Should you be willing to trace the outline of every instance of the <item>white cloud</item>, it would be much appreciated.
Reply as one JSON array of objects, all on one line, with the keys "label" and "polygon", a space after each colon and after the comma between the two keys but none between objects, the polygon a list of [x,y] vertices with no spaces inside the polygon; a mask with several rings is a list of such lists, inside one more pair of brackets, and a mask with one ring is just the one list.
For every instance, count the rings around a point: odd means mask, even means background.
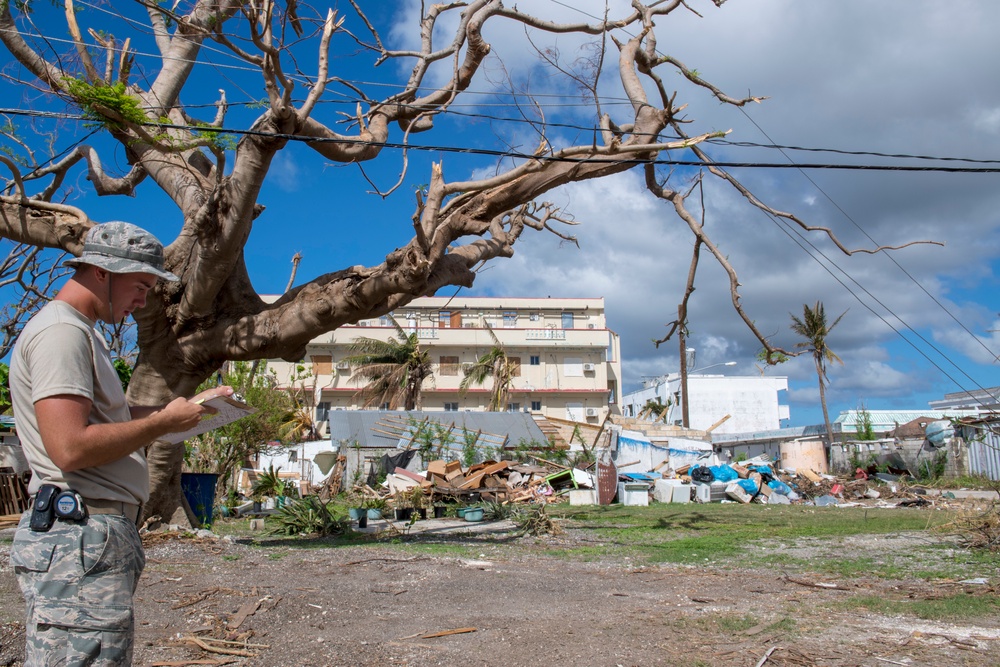
[{"label": "white cloud", "polygon": [[[955,390],[952,372],[938,371],[926,340],[942,346],[942,353],[981,383],[994,383],[990,355],[963,325],[995,351],[1000,343],[982,304],[994,303],[1000,254],[1000,195],[994,175],[837,170],[733,169],[733,173],[767,204],[799,216],[809,225],[828,227],[850,249],[934,239],[946,245],[915,245],[887,254],[846,256],[820,234],[793,229],[758,212],[730,187],[708,178],[705,188],[707,229],[739,276],[743,306],[750,318],[777,343],[790,348],[796,341],[788,327],[790,315],[821,299],[830,318],[848,311],[829,342],[846,364],[830,368],[831,409],[855,407],[860,399],[925,405],[926,395]],[[659,46],[732,95],[768,95],[765,103],[734,110],[668,72],[664,81],[687,104],[688,133],[733,128],[729,140],[856,151],[994,159],[1000,148],[1000,89],[989,85],[1000,48],[992,33],[1000,21],[1000,4],[960,0],[945,5],[929,0],[888,0],[877,3],[822,3],[791,0],[730,1],[721,8],[692,0],[701,17],[683,9],[658,21]],[[546,196],[577,216],[580,250],[543,234],[525,234],[512,259],[494,263],[478,279],[476,291],[502,294],[605,297],[610,326],[621,334],[627,391],[643,376],[676,371],[678,352],[675,339],[655,349],[650,340],[666,333],[665,324],[674,319],[690,261],[692,235],[665,204],[645,193],[639,172],[564,187]],[[753,358],[760,347],[732,309],[727,277],[703,248],[695,292],[690,303],[690,345],[699,349],[699,363],[740,362],[734,373],[757,373]],[[488,35],[497,58],[510,70],[568,99],[576,93],[565,81],[545,77],[520,28],[500,21]],[[927,161],[716,145],[706,148],[716,159],[746,162],[934,165]],[[765,372],[788,375],[794,384],[789,400],[816,403],[815,371],[807,355]],[[537,2],[531,8],[578,20],[577,12],[561,3]],[[507,139],[531,148],[538,138],[523,128]],[[579,43],[562,36],[552,39],[567,58]],[[550,135],[552,142],[581,140],[564,128]],[[599,14],[601,2],[593,2],[586,9]],[[615,78],[603,78],[609,92]]]}]

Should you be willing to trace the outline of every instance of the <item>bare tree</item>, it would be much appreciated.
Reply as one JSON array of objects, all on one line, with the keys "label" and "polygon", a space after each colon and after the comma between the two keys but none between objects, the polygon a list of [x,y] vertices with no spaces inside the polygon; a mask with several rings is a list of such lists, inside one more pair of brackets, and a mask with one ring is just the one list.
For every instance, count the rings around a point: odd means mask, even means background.
[{"label": "bare tree", "polygon": [[[32,79],[21,82],[56,95],[98,125],[128,158],[128,172],[115,177],[103,168],[99,149],[83,143],[24,179],[17,164],[5,161],[15,185],[0,198],[0,236],[15,242],[79,253],[83,236],[94,222],[84,209],[55,201],[66,175],[85,166],[90,185],[98,195],[137,195],[144,186],[160,188],[178,208],[182,223],[167,248],[167,267],[182,278],[179,283],[161,285],[136,318],[139,355],[129,391],[131,401],[152,405],[191,392],[226,360],[300,359],[312,338],[363,318],[378,317],[447,285],[472,286],[476,268],[489,259],[511,256],[525,228],[572,238],[558,227],[572,217],[541,197],[558,186],[623,172],[675,149],[692,149],[723,132],[687,136],[682,131],[684,105],[666,88],[664,71],[679,72],[688,84],[709,90],[721,103],[741,106],[764,98],[727,96],[675,58],[657,52],[656,32],[674,11],[691,11],[708,0],[634,0],[626,13],[583,23],[561,24],[531,16],[513,4],[494,0],[422,4],[417,48],[390,49],[357,0],[350,0],[348,15],[322,14],[294,2],[215,0],[167,3],[139,2],[150,26],[134,30],[136,43],[152,34],[143,51],[158,50],[160,67],[137,68],[135,46],[94,25],[82,29],[71,0],[63,0],[70,45],[42,33],[23,3],[0,2],[0,41]],[[411,240],[374,266],[353,266],[313,277],[266,304],[253,289],[242,254],[255,220],[264,213],[257,197],[275,156],[295,140],[334,163],[362,165],[381,157],[388,142],[404,148],[401,154],[399,181],[376,194],[386,195],[406,180],[411,136],[436,129],[434,124],[470,87],[493,48],[483,35],[487,24],[514,23],[535,43],[549,35],[590,38],[594,46],[578,68],[564,68],[553,55],[552,72],[569,76],[594,101],[592,128],[579,145],[559,145],[538,113],[531,117],[539,141],[535,153],[498,163],[494,176],[449,181],[441,163],[435,164],[416,198]],[[201,119],[181,101],[183,91],[199,84],[192,72],[208,50],[227,53],[258,72],[266,94],[262,110],[232,143],[225,92],[218,98],[213,118]],[[149,449],[152,495],[146,512],[169,516],[178,505],[182,448],[156,443]],[[375,65],[405,61],[410,73],[385,95],[385,87],[350,79],[367,52]],[[321,102],[334,93],[355,97],[358,109],[339,134]],[[610,113],[596,98],[614,73],[629,104]],[[360,50],[352,58],[335,61],[330,58],[335,38]],[[702,229],[692,227],[697,238],[724,262]],[[712,173],[730,179],[699,151]],[[106,14],[88,11],[85,20],[99,22]],[[764,205],[741,189],[752,205]],[[39,3],[34,12],[52,11]],[[341,74],[330,70],[343,62]]]}]

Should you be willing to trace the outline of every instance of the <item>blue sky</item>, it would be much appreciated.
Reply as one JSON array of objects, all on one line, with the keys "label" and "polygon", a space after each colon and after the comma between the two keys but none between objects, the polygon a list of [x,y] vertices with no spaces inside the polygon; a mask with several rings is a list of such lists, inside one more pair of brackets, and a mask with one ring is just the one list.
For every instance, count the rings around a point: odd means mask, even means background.
[{"label": "blue sky", "polygon": [[[830,319],[847,312],[828,340],[845,364],[830,366],[828,397],[832,416],[863,403],[870,409],[921,409],[944,393],[999,385],[1000,299],[996,298],[1000,263],[1000,174],[739,168],[731,170],[758,198],[813,225],[832,228],[849,248],[934,239],[946,245],[914,245],[891,254],[844,256],[818,234],[804,235],[809,244],[747,204],[731,187],[708,178],[705,187],[705,223],[739,274],[743,306],[758,326],[786,348],[794,344],[789,315],[821,299]],[[682,10],[658,21],[658,46],[731,95],[767,95],[765,102],[742,109],[726,108],[670,71],[664,74],[691,122],[688,133],[732,129],[728,142],[707,149],[717,161],[873,165],[1000,166],[739,146],[734,142],[1000,161],[1000,86],[995,85],[1000,4],[983,0],[881,0],[728,0],[720,10],[707,0],[690,0],[702,17]],[[621,335],[626,392],[637,387],[641,377],[677,371],[679,349],[673,340],[656,350],[650,340],[662,337],[677,311],[693,241],[669,209],[644,192],[639,171],[607,179],[564,187],[547,196],[576,217],[579,248],[544,233],[525,234],[511,259],[496,261],[482,270],[471,295],[605,297],[610,326]],[[495,170],[495,157],[413,150],[401,188],[382,199],[356,166],[331,165],[303,145],[292,145],[277,157],[260,201],[268,208],[255,226],[245,254],[254,284],[262,294],[284,290],[294,252],[303,254],[297,282],[354,264],[374,264],[410,238],[415,188],[428,181],[430,161],[442,161],[447,180],[463,180]],[[494,51],[464,102],[414,143],[431,146],[534,150],[538,138],[525,123],[501,121],[518,113],[490,89],[504,71],[532,84],[549,120],[566,124],[548,133],[553,145],[586,142],[594,116],[570,83],[540,65],[519,27],[500,23],[485,34]],[[792,425],[821,422],[812,359],[798,357],[776,368],[761,368],[754,360],[760,347],[732,310],[725,274],[704,255],[690,309],[690,346],[697,349],[696,368],[735,360],[712,373],[788,375]],[[94,220],[129,219],[170,240],[181,224],[174,208],[150,181],[142,185],[136,198],[95,198],[80,169],[71,174],[68,202],[86,209]],[[183,99],[188,105],[212,103],[222,87],[233,104],[263,97],[260,79],[216,46]],[[380,84],[405,77],[409,65],[371,68],[372,59],[343,37],[334,40],[333,72],[361,82],[372,98],[387,94]],[[388,43],[413,46],[416,2],[363,2]],[[578,21],[602,11],[603,2],[537,0],[529,5],[548,16]],[[368,179],[386,190],[401,176],[400,151],[389,148],[378,161],[364,166]],[[120,20],[97,5],[79,3],[82,24],[123,37],[130,34]],[[316,117],[331,124],[356,106],[347,89],[334,86]],[[1,107],[61,108],[4,82]],[[149,41],[132,32],[139,71],[156,67]],[[109,168],[125,171],[123,151],[92,137]],[[226,125],[243,128],[257,112],[234,106]],[[563,35],[555,43],[565,60],[576,58],[579,43]],[[62,149],[85,129],[65,123],[56,142]],[[35,20],[52,26],[63,10],[38,6]],[[615,80],[604,79],[605,106],[615,117]],[[347,25],[356,34],[364,31],[346,9]],[[212,109],[191,110],[209,119]]]}]

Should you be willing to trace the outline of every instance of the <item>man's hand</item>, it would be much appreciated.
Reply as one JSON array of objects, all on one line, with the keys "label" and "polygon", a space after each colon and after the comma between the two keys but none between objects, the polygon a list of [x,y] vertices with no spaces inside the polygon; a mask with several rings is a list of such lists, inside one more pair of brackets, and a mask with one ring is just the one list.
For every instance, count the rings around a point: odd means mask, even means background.
[{"label": "man's hand", "polygon": [[152,417],[166,429],[165,433],[182,432],[194,427],[200,422],[202,416],[216,411],[208,407],[181,397],[173,400],[165,406]]},{"label": "man's hand", "polygon": [[[233,387],[222,385],[201,392],[190,399],[192,403],[202,404],[216,397],[226,397],[234,395]],[[207,410],[211,415],[218,411],[209,406],[205,406]]]}]

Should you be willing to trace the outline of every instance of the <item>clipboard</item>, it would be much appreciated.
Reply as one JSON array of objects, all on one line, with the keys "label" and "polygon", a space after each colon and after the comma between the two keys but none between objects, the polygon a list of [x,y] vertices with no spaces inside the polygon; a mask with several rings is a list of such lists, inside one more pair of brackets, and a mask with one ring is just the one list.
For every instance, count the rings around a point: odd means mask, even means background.
[{"label": "clipboard", "polygon": [[232,397],[215,397],[202,403],[218,410],[216,414],[206,415],[197,426],[185,431],[166,434],[161,440],[175,445],[187,439],[221,427],[254,413],[258,410]]}]

